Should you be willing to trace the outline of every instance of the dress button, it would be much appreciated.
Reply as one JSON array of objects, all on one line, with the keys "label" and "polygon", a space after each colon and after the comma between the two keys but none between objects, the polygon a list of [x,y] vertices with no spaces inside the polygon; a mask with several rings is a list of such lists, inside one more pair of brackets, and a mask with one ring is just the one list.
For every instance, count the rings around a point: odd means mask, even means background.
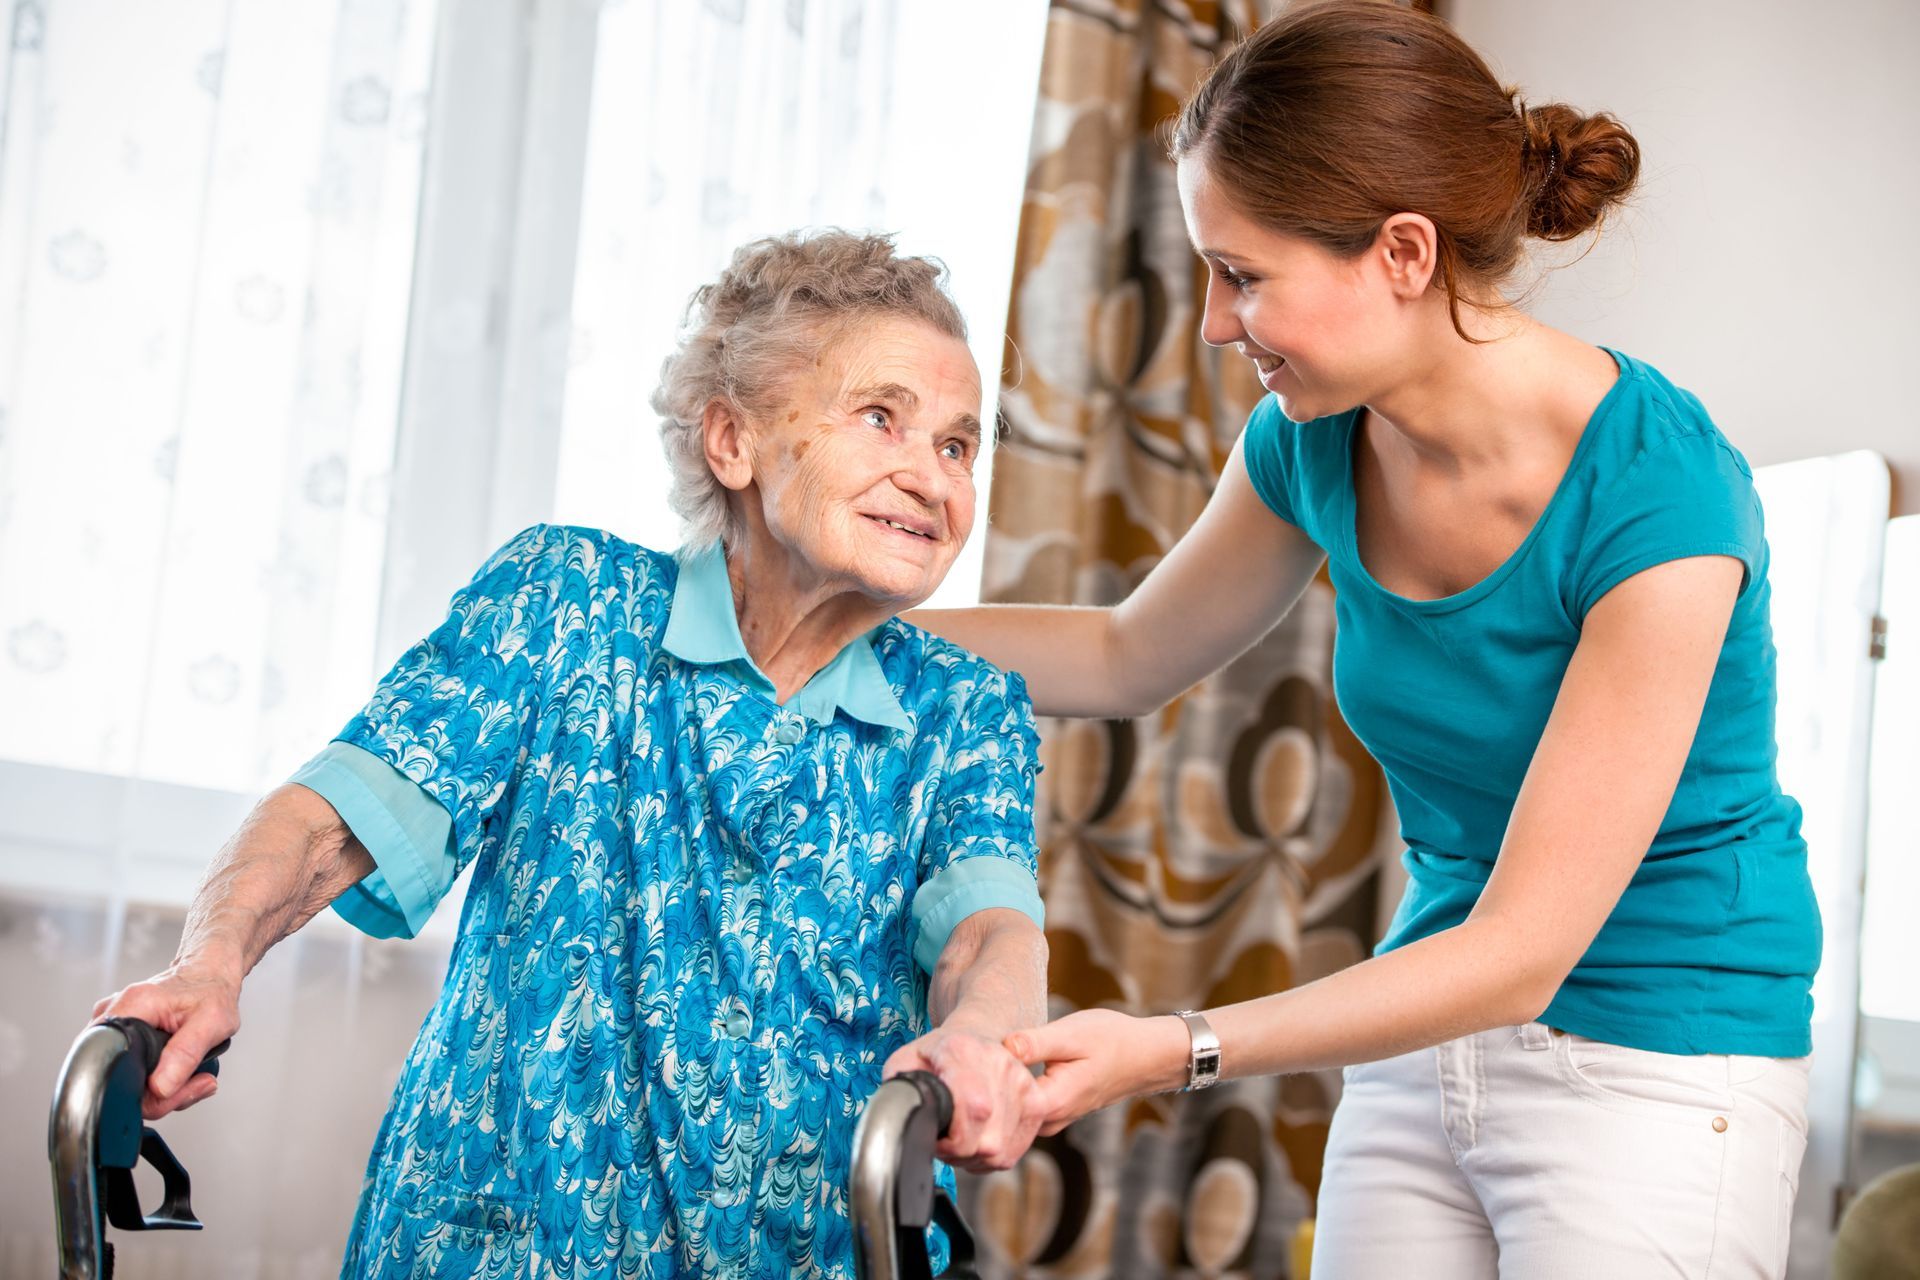
[{"label": "dress button", "polygon": [[804,736],[805,730],[802,724],[797,720],[791,719],[782,722],[776,731],[776,740],[785,745],[793,745],[799,743]]},{"label": "dress button", "polygon": [[737,1039],[744,1039],[750,1034],[752,1027],[751,1015],[744,1005],[737,1001],[732,1005],[724,1020],[727,1033]]},{"label": "dress button", "polygon": [[1729,1127],[1727,1119],[1723,1116],[1715,1116],[1712,1122],[1712,1127],[1716,1133],[1725,1133]]}]

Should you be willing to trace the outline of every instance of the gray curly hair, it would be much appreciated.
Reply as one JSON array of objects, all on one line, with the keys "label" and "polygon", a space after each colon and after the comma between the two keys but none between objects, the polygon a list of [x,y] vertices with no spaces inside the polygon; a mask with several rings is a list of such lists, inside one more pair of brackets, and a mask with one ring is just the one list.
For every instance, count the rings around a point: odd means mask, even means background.
[{"label": "gray curly hair", "polygon": [[789,377],[854,325],[883,316],[917,319],[946,335],[965,342],[966,328],[958,307],[945,290],[946,267],[936,259],[898,255],[891,237],[827,229],[763,238],[740,247],[717,280],[697,290],[689,301],[676,350],[663,361],[659,384],[652,397],[671,474],[670,505],[684,523],[683,550],[699,550],[718,542],[731,547],[739,534],[725,488],[714,475],[705,457],[702,423],[707,404],[719,398],[749,418],[764,418],[774,409]]}]

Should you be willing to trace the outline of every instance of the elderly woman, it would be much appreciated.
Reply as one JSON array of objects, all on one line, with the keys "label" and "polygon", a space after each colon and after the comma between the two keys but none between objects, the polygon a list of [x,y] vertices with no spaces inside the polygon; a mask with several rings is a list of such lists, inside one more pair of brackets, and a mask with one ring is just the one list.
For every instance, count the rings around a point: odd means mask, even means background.
[{"label": "elderly woman", "polygon": [[328,905],[374,936],[413,935],[464,866],[475,868],[446,982],[407,1059],[373,1151],[342,1275],[849,1275],[845,1192],[855,1117],[885,1074],[917,1066],[937,1071],[957,1096],[945,1157],[979,1169],[1012,1165],[1041,1120],[1035,1083],[1000,1040],[1044,1018],[1044,960],[1031,833],[1036,741],[1025,687],[1013,676],[894,617],[935,590],[973,526],[980,382],[936,264],[895,255],[887,240],[835,232],[749,244],[695,300],[656,397],[687,544],[670,556],[596,530],[538,525],[511,539],[455,597],[447,621],[403,656],[336,740],[257,808],[208,873],[172,968],[101,1003],[95,1014],[139,1015],[177,1032],[150,1083],[149,1116],[191,1105],[215,1091],[212,1077],[188,1075],[204,1049],[237,1029],[240,979],[269,947]]}]

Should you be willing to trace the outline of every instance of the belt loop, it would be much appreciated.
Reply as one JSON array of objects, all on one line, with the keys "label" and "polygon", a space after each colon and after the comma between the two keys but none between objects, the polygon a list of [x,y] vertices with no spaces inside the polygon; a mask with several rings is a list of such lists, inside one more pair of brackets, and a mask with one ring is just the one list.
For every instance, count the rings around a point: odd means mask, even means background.
[{"label": "belt loop", "polygon": [[1551,1033],[1544,1024],[1536,1020],[1523,1024],[1520,1029],[1523,1048],[1530,1051],[1540,1051],[1551,1047]]}]

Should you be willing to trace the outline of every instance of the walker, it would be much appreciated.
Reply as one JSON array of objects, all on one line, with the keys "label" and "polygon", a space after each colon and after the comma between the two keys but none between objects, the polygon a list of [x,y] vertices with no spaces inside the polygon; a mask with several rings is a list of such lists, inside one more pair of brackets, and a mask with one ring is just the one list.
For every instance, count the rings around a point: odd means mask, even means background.
[{"label": "walker", "polygon": [[[146,1080],[171,1036],[136,1018],[111,1018],[87,1028],[75,1041],[60,1072],[50,1116],[49,1139],[61,1280],[112,1280],[115,1253],[104,1232],[107,1222],[120,1231],[203,1229],[190,1205],[190,1176],[155,1130],[143,1123],[140,1106]],[[851,1175],[851,1222],[858,1280],[931,1280],[924,1230],[936,1221],[951,1240],[952,1262],[946,1275],[958,1280],[975,1278],[973,1239],[950,1199],[935,1189],[933,1148],[952,1120],[952,1097],[931,1072],[908,1072],[884,1082],[872,1097],[856,1128]],[[143,1157],[161,1174],[164,1186],[158,1213],[142,1212],[131,1173]],[[229,1040],[215,1047],[197,1070],[216,1076]]]},{"label": "walker", "polygon": [[[110,1280],[113,1273],[113,1246],[105,1240],[105,1221],[122,1231],[199,1230],[202,1226],[189,1205],[189,1175],[155,1130],[142,1122],[141,1101],[147,1079],[171,1035],[134,1018],[111,1018],[87,1028],[75,1041],[61,1070],[50,1115],[49,1138],[61,1280]],[[159,1212],[149,1215],[141,1210],[131,1170],[143,1157],[163,1176],[163,1191]],[[218,1075],[218,1058],[231,1042],[222,1041],[199,1066],[198,1071]]]},{"label": "walker", "polygon": [[953,1101],[944,1084],[930,1072],[910,1071],[885,1081],[869,1101],[856,1129],[852,1159],[851,1218],[858,1280],[932,1280],[924,1232],[931,1222],[941,1226],[951,1243],[951,1262],[944,1276],[959,1280],[975,1278],[973,1239],[949,1197],[936,1189],[933,1166],[934,1146],[952,1121]]}]

